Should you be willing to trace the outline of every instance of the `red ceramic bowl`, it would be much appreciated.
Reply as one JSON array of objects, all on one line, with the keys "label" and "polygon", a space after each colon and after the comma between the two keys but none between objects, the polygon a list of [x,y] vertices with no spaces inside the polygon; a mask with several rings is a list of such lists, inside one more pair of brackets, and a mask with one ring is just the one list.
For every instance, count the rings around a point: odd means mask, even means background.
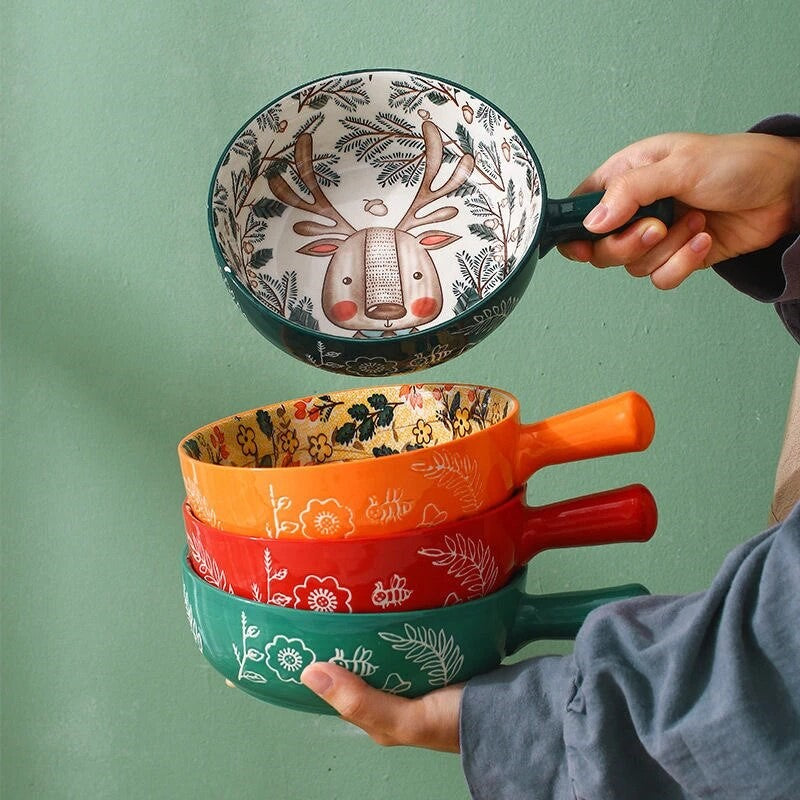
[{"label": "red ceramic bowl", "polygon": [[487,595],[505,584],[514,571],[544,549],[649,540],[657,525],[657,510],[652,494],[639,484],[538,507],[527,506],[524,487],[503,504],[481,514],[461,520],[421,528],[398,535],[354,540],[314,540],[268,539],[231,534],[207,525],[194,516],[187,502],[183,509],[190,561],[196,573],[210,583],[233,594],[256,601],[308,610],[346,612],[368,612],[434,608]]}]

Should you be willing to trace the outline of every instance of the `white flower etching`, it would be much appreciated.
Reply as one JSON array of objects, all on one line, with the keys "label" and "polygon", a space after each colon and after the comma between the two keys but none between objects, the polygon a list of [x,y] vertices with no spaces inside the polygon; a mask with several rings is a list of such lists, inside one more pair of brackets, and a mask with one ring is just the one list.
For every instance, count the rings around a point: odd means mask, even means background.
[{"label": "white flower etching", "polygon": [[334,498],[312,499],[300,515],[300,523],[302,534],[309,538],[344,538],[351,534],[354,529],[353,514],[350,508],[341,504]]},{"label": "white flower etching", "polygon": [[373,521],[383,523],[390,521],[399,521],[411,511],[414,505],[412,501],[404,500],[402,494],[402,490],[396,489],[388,489],[384,501],[374,496],[370,496],[365,514],[367,518]]},{"label": "white flower etching", "polygon": [[406,660],[418,665],[428,676],[428,681],[431,686],[445,686],[455,678],[463,665],[464,657],[453,636],[448,636],[442,628],[438,631],[424,626],[415,626],[405,623],[403,635],[382,631],[378,633],[381,638],[390,643],[393,649],[403,653]]},{"label": "white flower etching", "polygon": [[453,536],[445,535],[443,548],[420,548],[418,554],[431,558],[433,565],[447,567],[447,574],[454,576],[468,593],[467,598],[482,597],[491,591],[497,579],[499,570],[491,549],[485,542],[458,533]]},{"label": "white flower etching", "polygon": [[359,645],[356,649],[352,658],[346,658],[343,650],[339,648],[335,648],[335,655],[329,659],[329,663],[334,663],[347,669],[351,672],[359,676],[364,677],[372,675],[378,670],[378,666],[372,663],[373,651],[365,648]]},{"label": "white flower etching", "polygon": [[449,492],[460,501],[464,514],[477,512],[480,508],[480,501],[483,495],[483,483],[479,468],[478,462],[472,457],[437,453],[432,453],[433,463],[417,462],[412,465],[413,470],[423,473],[426,478],[435,482],[437,486]]},{"label": "white flower etching", "polygon": [[406,578],[394,573],[389,581],[389,585],[384,587],[382,580],[376,581],[371,597],[372,603],[376,606],[384,609],[390,606],[400,606],[412,595],[413,590],[406,588]]},{"label": "white flower etching", "polygon": [[186,588],[184,586],[183,591],[186,614],[190,629],[196,645],[201,653],[203,653],[203,642],[200,630],[195,618],[192,607],[190,603]]},{"label": "white flower etching", "polygon": [[380,376],[393,374],[397,372],[397,362],[382,356],[360,356],[346,362],[346,369],[349,374],[364,376]]},{"label": "white flower etching", "polygon": [[265,648],[266,662],[267,666],[282,681],[300,684],[300,675],[305,667],[316,661],[316,655],[300,638],[289,638],[283,635],[277,635]]},{"label": "white flower etching", "polygon": [[293,593],[295,598],[294,607],[320,612],[333,612],[352,611],[351,603],[352,593],[345,587],[340,586],[337,580],[332,576],[321,577],[309,574],[303,584],[296,586]]},{"label": "white flower etching", "polygon": [[241,652],[236,643],[231,643],[239,668],[237,676],[238,680],[246,680],[256,683],[266,683],[266,678],[261,674],[247,668],[250,663],[258,663],[264,660],[265,654],[259,650],[249,646],[249,641],[259,637],[261,632],[258,626],[248,624],[244,610],[241,614]]}]

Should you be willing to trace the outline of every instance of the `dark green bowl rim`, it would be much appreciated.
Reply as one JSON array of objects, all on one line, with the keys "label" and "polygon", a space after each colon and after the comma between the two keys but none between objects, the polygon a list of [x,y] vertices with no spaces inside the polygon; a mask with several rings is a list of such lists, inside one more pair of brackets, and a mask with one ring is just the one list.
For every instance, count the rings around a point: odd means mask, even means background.
[{"label": "dark green bowl rim", "polygon": [[[536,231],[530,244],[509,275],[488,295],[469,309],[431,328],[427,328],[414,334],[402,334],[403,341],[411,342],[439,333],[451,331],[460,318],[473,315],[486,307],[495,296],[512,282],[535,253],[542,235],[546,216],[547,190],[544,172],[536,152],[523,132],[505,112],[482,95],[471,89],[449,79],[428,73],[402,68],[376,68],[347,70],[316,78],[293,88],[269,102],[247,120],[228,142],[218,160],[213,173],[208,195],[207,208],[208,225],[218,266],[227,273],[227,278],[239,285],[244,293],[252,297],[249,287],[243,285],[226,261],[218,245],[213,219],[213,200],[214,186],[222,163],[234,143],[245,129],[259,116],[272,106],[304,88],[335,77],[367,73],[380,73],[397,72],[440,81],[465,92],[491,107],[506,121],[530,154],[538,171],[541,201],[541,210]],[[253,298],[258,310],[275,319],[277,323],[305,335],[310,335],[321,341],[352,342],[352,337],[323,333],[295,323],[277,314]],[[383,339],[369,339],[370,350],[377,356],[382,348]]]}]

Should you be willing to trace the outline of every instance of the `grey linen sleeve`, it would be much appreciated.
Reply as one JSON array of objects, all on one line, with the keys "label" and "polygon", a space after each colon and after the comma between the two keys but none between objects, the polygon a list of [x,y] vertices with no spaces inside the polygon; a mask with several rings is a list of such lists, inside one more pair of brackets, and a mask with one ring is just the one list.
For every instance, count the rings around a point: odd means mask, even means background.
[{"label": "grey linen sleeve", "polygon": [[[681,597],[655,596],[616,602],[593,612],[581,628],[571,656],[534,658],[469,680],[462,695],[460,729],[462,765],[473,800],[639,800],[653,798],[660,800],[798,800],[800,796],[800,503],[783,523],[745,543],[730,554],[707,592]],[[714,266],[731,285],[760,301],[772,303],[790,333],[800,342],[800,240],[795,233],[762,250]],[[800,137],[800,115],[782,115],[762,121],[752,131]]]},{"label": "grey linen sleeve", "polygon": [[784,522],[738,547],[728,556],[708,591],[686,596],[651,596],[613,603],[591,613],[580,630],[571,656],[534,658],[469,680],[463,693],[460,723],[462,766],[474,800],[640,800],[644,799],[797,800],[800,795],[800,505]]},{"label": "grey linen sleeve", "polygon": [[[759,251],[739,256],[714,266],[716,272],[738,290],[762,302],[773,304],[784,325],[796,340],[800,343],[800,237],[800,198],[798,196],[796,218],[798,229],[793,233],[780,239],[772,245]],[[763,120],[751,128],[750,132],[800,138],[800,115],[780,114]]]}]

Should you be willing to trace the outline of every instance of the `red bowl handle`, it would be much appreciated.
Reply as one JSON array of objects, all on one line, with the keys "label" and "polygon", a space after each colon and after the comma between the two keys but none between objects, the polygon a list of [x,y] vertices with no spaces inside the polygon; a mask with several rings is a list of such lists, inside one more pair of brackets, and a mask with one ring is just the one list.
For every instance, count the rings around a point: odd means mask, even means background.
[{"label": "red bowl handle", "polygon": [[640,483],[543,506],[526,508],[518,551],[517,565],[522,565],[540,551],[547,549],[629,542],[647,542],[653,535],[657,526],[657,508],[651,492]]}]

